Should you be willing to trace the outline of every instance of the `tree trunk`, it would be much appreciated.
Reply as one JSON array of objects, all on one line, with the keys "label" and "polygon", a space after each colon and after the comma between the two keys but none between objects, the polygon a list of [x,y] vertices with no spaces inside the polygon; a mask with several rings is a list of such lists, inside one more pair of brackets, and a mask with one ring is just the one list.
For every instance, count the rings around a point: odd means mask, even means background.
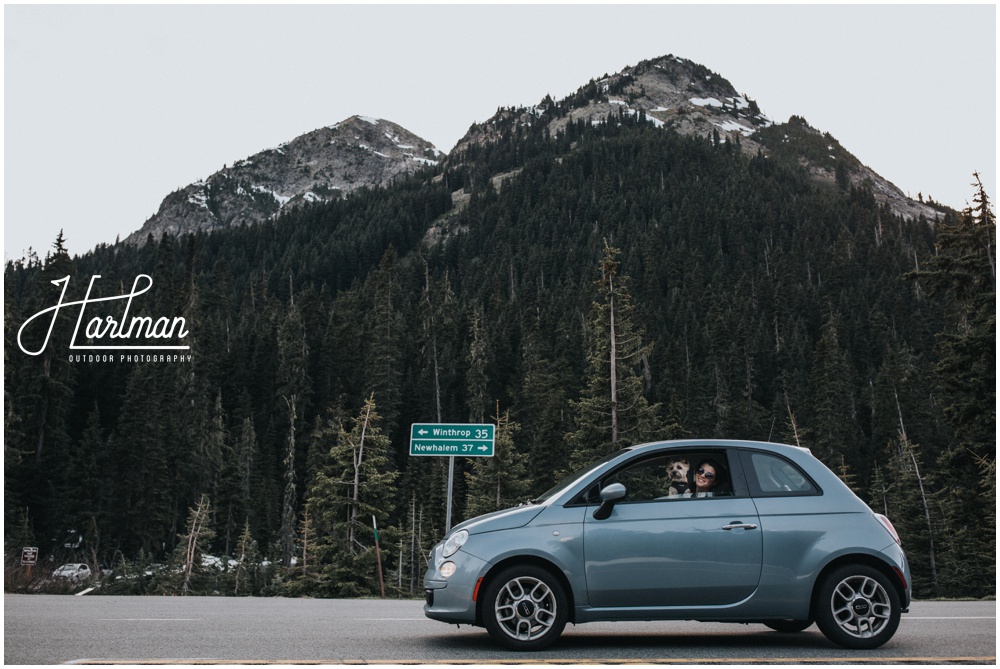
[{"label": "tree trunk", "polygon": [[359,505],[360,493],[360,473],[364,458],[364,446],[365,436],[374,399],[374,394],[373,392],[365,407],[365,415],[359,442],[355,447],[354,452],[354,475],[352,495],[352,502],[348,527],[348,544],[352,555],[354,553],[355,522]]},{"label": "tree trunk", "polygon": [[280,533],[282,548],[282,564],[286,567],[290,566],[294,551],[295,515],[295,472],[294,465],[295,447],[296,397],[293,393],[291,400],[284,398],[289,409],[290,425],[287,456],[284,463],[286,467],[285,476],[285,488],[282,512],[282,523]]},{"label": "tree trunk", "polygon": [[609,277],[610,339],[610,365],[611,411],[611,439],[613,447],[616,446],[619,439],[619,431],[617,405],[617,344],[615,328],[615,314],[614,293],[613,276]]}]

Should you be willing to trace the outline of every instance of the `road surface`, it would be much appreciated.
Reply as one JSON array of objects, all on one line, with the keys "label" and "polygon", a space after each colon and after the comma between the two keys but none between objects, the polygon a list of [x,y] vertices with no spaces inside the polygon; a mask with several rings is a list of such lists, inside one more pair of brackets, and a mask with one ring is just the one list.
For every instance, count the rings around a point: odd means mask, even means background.
[{"label": "road surface", "polygon": [[996,664],[996,602],[914,602],[891,642],[874,651],[849,651],[829,643],[814,626],[799,634],[780,634],[760,625],[677,622],[637,623],[592,623],[569,627],[552,648],[538,653],[514,653],[495,646],[482,628],[452,626],[424,618],[421,600],[343,600],[209,597],[107,597],[106,596],[5,595],[4,656],[5,664],[110,663],[247,664],[251,663],[384,664],[608,663],[677,664],[943,663]]}]

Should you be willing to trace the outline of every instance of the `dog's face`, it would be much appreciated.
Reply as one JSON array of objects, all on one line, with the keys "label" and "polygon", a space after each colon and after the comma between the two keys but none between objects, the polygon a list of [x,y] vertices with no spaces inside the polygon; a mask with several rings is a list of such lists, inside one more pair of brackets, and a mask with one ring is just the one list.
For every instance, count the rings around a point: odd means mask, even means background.
[{"label": "dog's face", "polygon": [[690,466],[687,460],[682,459],[671,461],[668,465],[668,473],[672,482],[687,482],[687,478]]}]

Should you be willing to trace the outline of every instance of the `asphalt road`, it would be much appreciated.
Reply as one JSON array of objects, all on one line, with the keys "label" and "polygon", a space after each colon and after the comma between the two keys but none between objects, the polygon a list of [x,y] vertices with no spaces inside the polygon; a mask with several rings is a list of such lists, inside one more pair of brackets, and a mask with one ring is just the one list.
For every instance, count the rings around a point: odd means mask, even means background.
[{"label": "asphalt road", "polygon": [[761,626],[678,622],[656,623],[591,623],[569,628],[554,646],[541,653],[513,653],[496,647],[483,629],[451,626],[424,618],[421,601],[194,597],[137,597],[5,595],[4,664],[106,663],[246,664],[250,663],[391,664],[643,663],[698,664],[735,663],[841,664],[938,663],[996,664],[996,602],[915,602],[891,642],[874,651],[847,651],[828,642],[814,626],[799,634],[780,634]]}]

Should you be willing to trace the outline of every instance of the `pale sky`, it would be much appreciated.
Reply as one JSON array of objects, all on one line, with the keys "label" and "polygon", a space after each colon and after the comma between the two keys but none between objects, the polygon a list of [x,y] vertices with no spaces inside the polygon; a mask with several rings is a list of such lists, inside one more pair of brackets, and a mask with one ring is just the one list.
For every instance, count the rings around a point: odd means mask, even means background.
[{"label": "pale sky", "polygon": [[919,193],[961,210],[973,199],[973,171],[979,171],[990,195],[996,202],[996,9],[995,5],[471,5],[103,5],[7,5],[4,9],[4,260],[19,259],[30,245],[43,257],[62,228],[74,256],[138,229],[167,194],[261,150],[357,114],[387,118],[449,152],[472,124],[488,119],[500,106],[536,104],[547,94],[560,99],[595,78],[668,53],[690,59],[722,75],[778,123],[795,114],[838,139],[848,151],[913,197]]}]

